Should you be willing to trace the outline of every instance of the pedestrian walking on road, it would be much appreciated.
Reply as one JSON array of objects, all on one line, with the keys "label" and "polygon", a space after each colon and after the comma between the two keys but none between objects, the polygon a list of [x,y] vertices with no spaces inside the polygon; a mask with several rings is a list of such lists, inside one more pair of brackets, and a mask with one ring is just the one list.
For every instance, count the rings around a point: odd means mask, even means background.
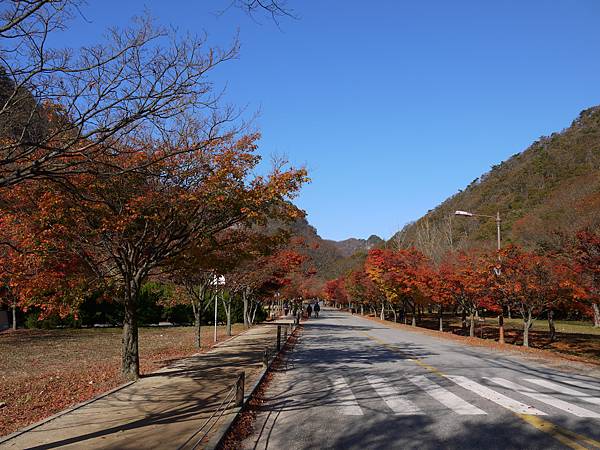
[{"label": "pedestrian walking on road", "polygon": [[315,303],[314,307],[315,317],[317,318],[319,317],[320,307],[318,302],[316,303]]},{"label": "pedestrian walking on road", "polygon": [[283,307],[284,311],[284,315],[287,316],[289,312],[289,305],[286,301],[286,303],[284,303]]},{"label": "pedestrian walking on road", "polygon": [[307,314],[308,318],[310,318],[312,314],[313,308],[312,310],[312,306],[309,304],[307,307]]}]

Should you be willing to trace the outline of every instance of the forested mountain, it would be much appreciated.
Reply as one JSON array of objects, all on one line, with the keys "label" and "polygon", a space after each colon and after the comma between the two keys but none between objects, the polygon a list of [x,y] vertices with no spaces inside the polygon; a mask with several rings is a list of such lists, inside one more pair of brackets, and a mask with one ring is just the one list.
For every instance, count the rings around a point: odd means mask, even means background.
[{"label": "forested mountain", "polygon": [[304,238],[306,245],[306,251],[311,257],[314,266],[317,271],[318,277],[324,280],[335,278],[346,273],[358,264],[360,264],[366,255],[367,250],[385,242],[377,236],[373,235],[366,239],[360,239],[352,238],[341,241],[326,240],[321,238],[314,227],[309,224],[307,220],[303,218],[296,221],[291,227],[292,234]]},{"label": "forested mountain", "polygon": [[559,248],[574,235],[575,231],[585,227],[596,227],[600,222],[600,105],[583,111],[570,127],[560,132],[541,138],[524,151],[493,167],[489,172],[474,180],[463,190],[449,198],[417,221],[407,225],[391,239],[395,245],[405,247],[414,245],[429,256],[438,259],[448,250],[472,247],[491,247],[495,245],[496,225],[494,219],[459,217],[453,214],[456,209],[494,216],[499,212],[502,220],[502,233],[503,243],[513,242],[544,251]]}]

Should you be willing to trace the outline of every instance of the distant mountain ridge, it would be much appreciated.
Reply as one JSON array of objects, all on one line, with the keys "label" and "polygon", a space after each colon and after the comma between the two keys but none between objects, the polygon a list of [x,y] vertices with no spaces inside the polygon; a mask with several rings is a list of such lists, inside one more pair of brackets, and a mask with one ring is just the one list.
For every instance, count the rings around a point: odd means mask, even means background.
[{"label": "distant mountain ridge", "polygon": [[336,241],[324,239],[320,237],[316,229],[304,218],[295,221],[290,227],[292,234],[303,238],[307,245],[307,252],[311,258],[319,276],[324,280],[335,278],[345,274],[359,264],[367,251],[375,246],[384,244],[384,240],[374,234],[367,239],[350,238],[342,241]]},{"label": "distant mountain ridge", "polygon": [[372,235],[367,239],[350,238],[340,241],[324,240],[334,245],[344,257],[349,257],[353,255],[358,251],[367,251],[376,246],[384,243],[385,241],[377,235]]},{"label": "distant mountain ridge", "polygon": [[579,228],[600,226],[600,105],[582,111],[577,119],[567,129],[541,138],[525,150],[492,167],[490,171],[477,178],[464,189],[450,197],[416,221],[408,224],[390,239],[398,246],[415,246],[437,260],[448,250],[475,247],[494,247],[496,227],[494,219],[460,217],[454,216],[454,211],[461,210],[493,216],[500,211],[503,244],[514,242],[530,248],[549,250],[560,248]]}]

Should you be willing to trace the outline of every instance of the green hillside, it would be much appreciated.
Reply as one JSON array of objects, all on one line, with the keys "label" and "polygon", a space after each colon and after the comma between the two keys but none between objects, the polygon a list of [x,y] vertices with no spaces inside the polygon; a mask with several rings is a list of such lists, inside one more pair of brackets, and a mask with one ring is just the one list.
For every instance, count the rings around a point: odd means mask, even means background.
[{"label": "green hillside", "polygon": [[563,244],[576,230],[586,226],[597,226],[600,222],[600,106],[583,111],[570,127],[560,132],[541,138],[524,151],[493,167],[491,171],[476,179],[463,190],[448,199],[414,223],[410,223],[392,237],[391,243],[398,246],[416,246],[436,260],[448,250],[472,247],[490,247],[495,245],[496,226],[494,219],[459,217],[453,215],[456,209],[494,216],[499,210],[502,220],[502,231],[503,243],[512,242],[544,250],[550,250]]}]

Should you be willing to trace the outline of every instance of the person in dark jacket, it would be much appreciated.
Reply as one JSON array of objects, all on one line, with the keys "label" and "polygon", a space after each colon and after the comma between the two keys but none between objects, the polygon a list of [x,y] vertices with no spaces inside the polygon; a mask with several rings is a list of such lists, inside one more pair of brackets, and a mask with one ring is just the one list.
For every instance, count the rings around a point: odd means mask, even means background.
[{"label": "person in dark jacket", "polygon": [[315,302],[314,309],[315,317],[317,318],[319,317],[320,307],[318,301],[316,304]]},{"label": "person in dark jacket", "polygon": [[307,314],[308,318],[310,318],[312,314],[313,308],[312,310],[312,306],[309,304],[307,307]]}]

